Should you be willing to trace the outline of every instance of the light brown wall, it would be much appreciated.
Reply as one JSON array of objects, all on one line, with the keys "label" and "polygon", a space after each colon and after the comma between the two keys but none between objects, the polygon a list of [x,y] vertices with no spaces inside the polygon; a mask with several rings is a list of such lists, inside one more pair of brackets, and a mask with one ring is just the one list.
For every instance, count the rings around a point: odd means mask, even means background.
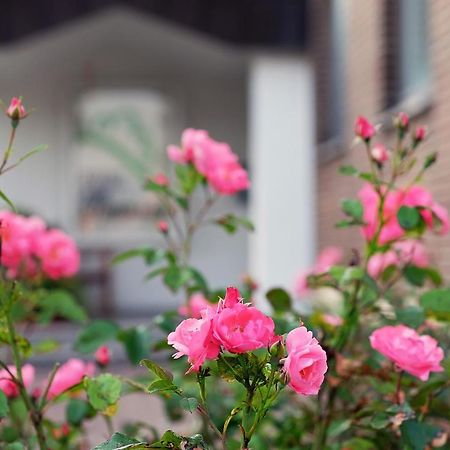
[{"label": "light brown wall", "polygon": [[[319,242],[320,248],[329,245],[341,245],[348,249],[359,246],[362,241],[356,229],[338,230],[333,226],[342,216],[338,205],[343,198],[354,196],[361,183],[356,180],[338,175],[337,168],[345,163],[364,167],[367,163],[361,146],[351,148],[353,124],[356,116],[362,114],[371,119],[382,117],[384,97],[384,54],[383,23],[385,16],[385,2],[378,0],[347,0],[352,3],[348,9],[348,40],[345,89],[346,93],[345,122],[345,134],[344,141],[348,144],[343,156],[325,164],[320,164],[318,181],[319,203],[318,210]],[[431,133],[424,149],[439,151],[439,162],[429,172],[425,182],[439,202],[450,208],[450,7],[450,3],[446,0],[429,1],[429,27],[430,51],[433,79],[433,92],[431,105],[429,109],[413,117],[413,123],[426,123]],[[450,279],[450,236],[437,238],[433,237],[429,238],[434,259]]]}]

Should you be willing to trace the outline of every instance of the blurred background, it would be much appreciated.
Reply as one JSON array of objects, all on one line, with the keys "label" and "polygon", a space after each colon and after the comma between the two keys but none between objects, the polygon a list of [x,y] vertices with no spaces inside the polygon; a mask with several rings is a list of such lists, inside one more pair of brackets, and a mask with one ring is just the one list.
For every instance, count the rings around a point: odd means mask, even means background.
[{"label": "blurred background", "polygon": [[[216,139],[229,142],[250,173],[252,188],[247,196],[223,200],[222,209],[249,215],[258,227],[250,238],[243,232],[232,238],[211,230],[196,242],[194,260],[215,285],[238,283],[243,273],[249,272],[264,288],[275,284],[291,287],[297,272],[311,265],[317,250],[327,245],[357,246],[357,235],[332,227],[339,217],[338,201],[354,192],[358,182],[335,174],[339,165],[365,163],[361,148],[351,148],[353,121],[359,113],[383,124],[388,134],[391,114],[401,110],[411,115],[413,122],[430,124],[430,147],[441,151],[439,162],[426,181],[441,203],[450,206],[447,172],[450,166],[449,142],[450,82],[450,5],[444,0],[431,1],[421,0],[131,0],[35,1],[3,1],[3,22],[0,32],[0,92],[3,99],[20,94],[35,111],[21,126],[16,146],[21,152],[44,142],[50,148],[5,177],[3,188],[22,210],[38,214],[75,236],[83,252],[83,279],[88,307],[93,314],[129,317],[155,312],[178,302],[156,282],[144,283],[145,269],[138,260],[111,268],[112,255],[144,243],[157,244],[159,237],[154,227],[159,213],[154,199],[140,189],[145,178],[166,169],[165,146],[178,143],[181,132],[185,127],[206,128]],[[446,237],[435,250],[435,262],[450,271],[450,242]],[[8,124],[4,120],[1,130],[5,138]]]},{"label": "blurred background", "polygon": [[[297,273],[311,265],[318,250],[330,244],[344,247],[348,253],[360,244],[358,233],[333,228],[340,217],[339,201],[355,194],[359,181],[337,175],[340,164],[366,164],[361,148],[352,146],[354,118],[361,114],[382,125],[389,140],[392,114],[404,110],[416,124],[429,124],[428,148],[440,151],[439,162],[425,180],[439,202],[450,208],[450,53],[450,3],[445,0],[114,0],[3,0],[0,36],[0,97],[6,102],[13,96],[24,96],[25,105],[36,109],[20,126],[15,148],[21,153],[44,142],[49,148],[3,178],[3,189],[23,211],[38,214],[55,226],[60,226],[75,237],[83,254],[82,274],[83,301],[94,316],[139,322],[167,308],[177,307],[179,301],[157,281],[145,282],[146,268],[139,260],[112,267],[111,260],[116,253],[141,245],[158,245],[161,241],[155,226],[160,216],[155,199],[141,188],[145,178],[166,169],[165,147],[178,142],[185,127],[206,128],[214,138],[228,142],[249,171],[252,187],[247,195],[224,199],[219,209],[249,216],[257,226],[250,238],[244,231],[230,237],[212,229],[195,242],[194,262],[207,276],[213,285],[237,284],[245,272],[251,274],[263,289],[276,285],[292,288]],[[450,237],[432,243],[434,261],[450,276]],[[73,330],[63,325],[55,332],[73,338]],[[6,146],[8,126],[6,119],[0,129]]]},{"label": "blurred background", "polygon": [[[195,244],[194,262],[215,285],[238,283],[244,273],[250,273],[263,288],[275,285],[292,287],[297,272],[311,265],[317,251],[326,245],[357,246],[359,237],[352,231],[336,230],[333,225],[340,217],[338,202],[344,197],[354,194],[358,181],[336,175],[340,164],[365,164],[361,148],[351,146],[354,117],[362,114],[383,125],[389,139],[391,114],[401,110],[409,114],[414,122],[430,124],[429,148],[440,150],[439,163],[426,180],[439,201],[450,207],[449,170],[450,110],[450,4],[444,0],[431,1],[421,0],[127,0],[40,1],[6,0],[2,3],[3,23],[0,32],[0,94],[4,100],[20,94],[35,111],[20,127],[16,147],[22,152],[44,142],[50,148],[5,177],[3,188],[22,210],[39,215],[75,236],[83,252],[82,275],[85,302],[92,315],[135,318],[177,305],[177,300],[157,282],[144,283],[145,266],[138,260],[114,267],[109,263],[116,253],[143,244],[157,245],[160,237],[154,227],[160,214],[154,197],[140,189],[145,178],[166,169],[165,147],[171,143],[177,144],[185,127],[205,128],[217,139],[229,142],[250,173],[252,187],[248,195],[223,200],[221,209],[251,216],[257,228],[250,238],[244,231],[230,237],[209,229]],[[450,240],[444,237],[434,249],[435,262],[450,271]],[[4,120],[1,130],[6,140],[8,123]]]}]

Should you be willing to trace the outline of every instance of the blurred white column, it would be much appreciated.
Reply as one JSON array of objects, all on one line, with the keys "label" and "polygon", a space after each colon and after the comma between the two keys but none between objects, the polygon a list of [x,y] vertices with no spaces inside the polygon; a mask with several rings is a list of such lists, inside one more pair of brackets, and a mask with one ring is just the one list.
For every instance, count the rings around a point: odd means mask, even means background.
[{"label": "blurred white column", "polygon": [[316,242],[316,185],[315,112],[313,67],[309,60],[301,56],[290,56],[260,55],[254,57],[250,63],[249,74],[249,142],[252,186],[251,191],[250,212],[257,229],[251,238],[249,251],[250,271],[264,290],[270,287],[282,286],[291,290],[297,273],[310,266],[314,259]]}]

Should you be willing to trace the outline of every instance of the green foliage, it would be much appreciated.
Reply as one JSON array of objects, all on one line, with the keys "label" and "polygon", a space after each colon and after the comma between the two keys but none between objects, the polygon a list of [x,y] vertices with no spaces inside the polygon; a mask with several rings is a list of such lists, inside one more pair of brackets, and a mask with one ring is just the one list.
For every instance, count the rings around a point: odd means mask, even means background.
[{"label": "green foliage", "polygon": [[84,419],[92,417],[95,412],[90,404],[84,400],[75,398],[71,398],[66,407],[66,418],[68,423],[74,426],[80,426]]},{"label": "green foliage", "polygon": [[2,392],[4,391],[0,390],[0,419],[1,419],[8,416],[9,412],[9,408],[8,401],[6,395]]},{"label": "green foliage", "polygon": [[118,334],[118,340],[122,342],[129,360],[133,364],[137,364],[144,358],[148,355],[150,347],[150,334],[148,329],[145,326],[142,325],[125,330],[121,330]]},{"label": "green foliage", "polygon": [[143,258],[145,262],[149,266],[159,261],[164,259],[166,255],[165,251],[148,247],[142,247],[129,250],[119,254],[113,258],[113,264],[121,263],[130,259],[138,257]]},{"label": "green foliage", "polygon": [[266,298],[270,303],[275,312],[283,312],[291,310],[292,306],[292,301],[290,296],[288,292],[281,288],[273,288],[266,293]]},{"label": "green foliage", "polygon": [[163,380],[167,380],[171,382],[173,381],[173,374],[156,363],[155,362],[148,359],[144,359],[140,361],[140,365],[147,368],[148,370],[159,378]]},{"label": "green foliage", "polygon": [[176,176],[182,190],[186,195],[190,195],[194,191],[198,184],[202,179],[202,175],[198,172],[196,170],[190,163],[185,165],[177,165],[175,169]]},{"label": "green foliage", "polygon": [[86,313],[83,308],[79,305],[77,301],[68,291],[60,289],[52,290],[39,301],[39,306],[40,310],[38,314],[38,319],[42,324],[47,324],[56,318],[62,318],[76,322],[82,322],[86,321],[87,317]]},{"label": "green foliage", "polygon": [[122,385],[120,379],[108,373],[102,374],[94,378],[85,378],[84,383],[89,402],[94,409],[101,412],[106,412],[108,408],[116,404],[120,397]]},{"label": "green foliage", "polygon": [[436,427],[423,422],[420,422],[416,420],[409,420],[402,423],[401,427],[401,431],[402,439],[405,445],[407,450],[424,450],[427,446],[439,433],[440,429]]},{"label": "green foliage", "polygon": [[435,289],[424,293],[420,298],[420,303],[426,312],[441,319],[450,320],[450,288],[441,288],[439,289]]},{"label": "green foliage", "polygon": [[238,217],[233,214],[228,214],[216,220],[215,223],[221,226],[224,230],[230,234],[233,234],[241,227],[249,231],[254,231],[254,226],[250,220],[243,218]]},{"label": "green foliage", "polygon": [[401,206],[397,214],[397,218],[400,225],[403,229],[408,231],[413,230],[418,227],[421,221],[421,216],[417,208],[405,206]]},{"label": "green foliage", "polygon": [[104,320],[98,320],[92,322],[83,329],[78,336],[75,342],[74,347],[75,350],[81,353],[91,353],[97,350],[100,346],[109,341],[115,339],[119,331],[118,325],[113,322]]}]

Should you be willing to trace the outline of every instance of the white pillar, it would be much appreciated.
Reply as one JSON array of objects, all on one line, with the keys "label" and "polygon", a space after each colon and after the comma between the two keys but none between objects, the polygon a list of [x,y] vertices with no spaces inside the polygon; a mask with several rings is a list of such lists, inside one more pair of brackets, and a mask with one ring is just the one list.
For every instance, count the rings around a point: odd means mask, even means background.
[{"label": "white pillar", "polygon": [[249,253],[250,271],[265,291],[268,287],[281,286],[291,290],[298,272],[310,266],[315,256],[316,238],[316,171],[314,82],[312,64],[307,58],[300,56],[287,56],[262,55],[252,58],[249,69],[249,142],[252,186],[251,190],[250,211],[257,230],[251,236]]}]

